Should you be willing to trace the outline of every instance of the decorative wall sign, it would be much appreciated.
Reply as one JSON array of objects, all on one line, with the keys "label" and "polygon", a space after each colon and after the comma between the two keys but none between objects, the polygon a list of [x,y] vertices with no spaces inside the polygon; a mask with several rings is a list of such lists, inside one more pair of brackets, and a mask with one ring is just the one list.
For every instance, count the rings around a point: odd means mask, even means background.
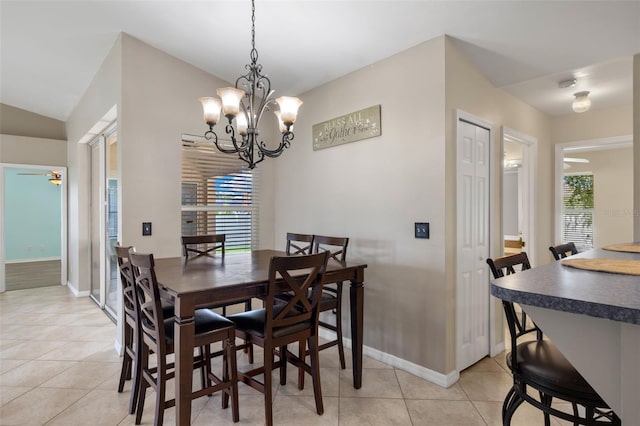
[{"label": "decorative wall sign", "polygon": [[371,107],[316,124],[312,126],[313,149],[317,150],[378,136],[381,134],[380,105]]}]

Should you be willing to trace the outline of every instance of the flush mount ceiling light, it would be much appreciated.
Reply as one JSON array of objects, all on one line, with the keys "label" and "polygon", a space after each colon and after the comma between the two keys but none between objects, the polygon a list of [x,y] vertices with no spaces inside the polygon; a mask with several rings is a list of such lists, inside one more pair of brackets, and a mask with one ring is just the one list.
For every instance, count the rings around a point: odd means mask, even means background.
[{"label": "flush mount ceiling light", "polygon": [[[204,120],[210,129],[204,135],[207,140],[212,140],[218,150],[224,153],[237,154],[239,158],[248,164],[248,168],[252,169],[266,157],[278,157],[294,138],[293,125],[296,120],[298,108],[303,103],[299,98],[282,96],[274,100],[270,81],[262,71],[262,65],[257,63],[258,59],[258,53],[255,47],[255,6],[252,0],[251,27],[251,48],[250,55],[251,63],[246,66],[248,73],[239,77],[236,81],[235,87],[218,88],[217,93],[221,99],[210,97],[204,97],[200,99],[204,110]],[[259,125],[263,112],[273,107],[275,102],[279,105],[279,111],[273,111],[279,122],[279,129],[283,138],[275,149],[268,149],[265,142],[259,139]],[[226,147],[218,143],[218,138],[213,128],[219,120],[221,107],[224,115],[228,120],[225,131],[234,146]]]},{"label": "flush mount ceiling light", "polygon": [[591,105],[591,101],[588,97],[590,91],[582,91],[574,94],[575,98],[572,104],[572,108],[574,112],[578,113],[582,113],[588,111]]}]

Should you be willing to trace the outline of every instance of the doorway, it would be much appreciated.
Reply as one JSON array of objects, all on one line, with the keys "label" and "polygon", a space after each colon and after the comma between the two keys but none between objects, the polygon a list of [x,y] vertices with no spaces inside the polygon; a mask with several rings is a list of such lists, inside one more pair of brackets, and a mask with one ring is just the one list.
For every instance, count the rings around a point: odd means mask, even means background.
[{"label": "doorway", "polygon": [[533,137],[503,126],[502,131],[502,151],[503,155],[502,174],[502,218],[503,254],[511,254],[526,251],[531,264],[535,266],[536,246],[534,237],[535,229],[536,184],[535,173],[537,165],[537,139]]},{"label": "doorway", "polygon": [[3,194],[0,209],[2,244],[0,250],[0,292],[65,284],[67,279],[66,260],[66,167],[41,165],[11,164],[1,164],[0,169],[0,185]]},{"label": "doorway", "polygon": [[118,183],[119,169],[117,153],[118,135],[115,121],[89,143],[90,149],[90,234],[91,238],[90,251],[91,276],[90,291],[90,297],[113,319],[117,318],[118,282],[118,269],[113,247],[118,240],[118,223],[119,209]]},{"label": "doorway", "polygon": [[457,191],[456,292],[456,367],[459,372],[475,363],[490,353],[490,299],[488,267],[486,261],[490,253],[489,237],[490,197],[490,169],[492,124],[458,110],[457,125],[457,150],[456,161]]},{"label": "doorway", "polygon": [[[574,242],[580,252],[596,247],[633,241],[633,218],[635,214],[633,204],[633,136],[625,136],[556,144],[555,175],[555,243]],[[586,181],[590,186],[574,184]],[[591,191],[585,195],[585,188]]]}]

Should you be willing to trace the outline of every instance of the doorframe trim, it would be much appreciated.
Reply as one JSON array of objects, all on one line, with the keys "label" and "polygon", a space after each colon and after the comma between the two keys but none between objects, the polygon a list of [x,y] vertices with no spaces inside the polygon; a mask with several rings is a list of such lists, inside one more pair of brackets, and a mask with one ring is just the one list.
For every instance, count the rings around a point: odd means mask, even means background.
[{"label": "doorframe trim", "polygon": [[[496,154],[496,150],[494,138],[494,127],[493,123],[460,109],[456,109],[455,122],[455,139],[456,153],[455,160],[456,170],[455,174],[457,182],[458,172],[457,168],[458,160],[458,145],[459,125],[461,120],[477,126],[485,128],[489,131],[489,156],[488,160],[489,174],[488,172],[489,180],[488,184],[489,192],[489,207],[488,230],[487,228],[489,250],[491,249],[492,241],[492,232],[491,219],[495,214],[496,195],[492,188],[494,183],[493,172],[493,160]],[[494,346],[494,324],[496,321],[496,311],[490,293],[487,294],[489,310],[488,327],[488,336],[489,340],[488,345],[490,356]],[[456,325],[455,350],[455,365],[456,371],[460,371],[458,360],[459,356],[458,326]],[[458,229],[457,214],[458,192],[456,184],[456,258],[458,253],[457,236]],[[455,289],[457,292],[458,286],[458,268],[456,260],[455,275]],[[455,314],[456,324],[458,323],[458,300],[456,295],[455,302]],[[489,280],[488,272],[485,279]]]},{"label": "doorframe trim", "polygon": [[[61,214],[61,285],[66,285],[68,277],[68,253],[67,228],[68,224],[67,211],[67,167],[58,165],[21,164],[19,163],[0,163],[0,192],[4,193],[4,168],[15,168],[41,170],[45,171],[60,170],[62,176],[60,208]],[[4,230],[5,210],[5,198],[3,195],[0,199],[0,230],[0,293],[6,292],[5,267],[5,234]]]}]

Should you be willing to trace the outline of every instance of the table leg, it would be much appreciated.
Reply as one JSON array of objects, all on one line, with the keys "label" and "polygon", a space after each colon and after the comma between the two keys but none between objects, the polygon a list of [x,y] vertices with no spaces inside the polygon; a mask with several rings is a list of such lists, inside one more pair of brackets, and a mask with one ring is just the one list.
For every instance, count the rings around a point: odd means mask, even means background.
[{"label": "table leg", "polygon": [[181,318],[178,312],[176,312],[174,328],[175,342],[175,375],[176,425],[189,425],[191,416],[191,400],[190,396],[192,391],[194,334],[195,331],[193,313],[188,318]]},{"label": "table leg", "polygon": [[350,288],[350,302],[352,349],[353,373],[353,380],[354,388],[359,389],[362,383],[362,363],[363,341],[363,306],[364,290],[363,283],[352,281]]}]

